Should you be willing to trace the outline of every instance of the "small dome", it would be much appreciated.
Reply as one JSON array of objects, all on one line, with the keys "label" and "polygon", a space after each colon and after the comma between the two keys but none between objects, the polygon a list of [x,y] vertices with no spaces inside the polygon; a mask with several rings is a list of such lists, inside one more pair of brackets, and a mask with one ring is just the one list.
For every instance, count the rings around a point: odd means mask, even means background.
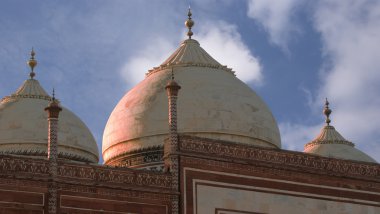
[{"label": "small dome", "polygon": [[[33,156],[43,158],[47,158],[47,143],[48,129],[47,114],[44,110],[50,102],[51,98],[40,85],[37,80],[32,78],[25,81],[23,85],[12,95],[4,97],[0,103],[0,154],[9,154]],[[97,163],[99,158],[97,145],[91,133],[84,123],[74,114],[64,107],[59,117],[58,148],[59,158],[78,161]]]},{"label": "small dome", "polygon": [[157,148],[163,145],[164,139],[168,137],[168,99],[165,92],[165,85],[171,77],[172,69],[174,73],[176,81],[182,88],[178,96],[177,110],[178,114],[178,133],[183,134],[213,139],[238,142],[246,144],[274,148],[281,148],[280,136],[277,124],[270,110],[260,97],[250,88],[236,77],[232,71],[215,60],[193,39],[186,39],[181,45],[161,66],[150,70],[145,79],[129,91],[120,101],[114,109],[110,116],[104,131],[102,150],[104,160],[106,164],[115,165],[121,165],[133,156],[133,151],[140,151],[145,152],[147,148]]},{"label": "small dome", "polygon": [[322,129],[319,135],[313,140],[305,145],[304,150],[305,153],[309,153],[323,156],[328,157],[351,160],[359,161],[370,162],[376,163],[377,162],[366,154],[359,150],[354,147],[355,146],[352,142],[348,141],[338,132],[336,130],[333,126],[329,125],[331,121],[329,117],[332,111],[328,107],[329,104],[326,98],[325,107],[323,111],[326,116],[326,125]]}]

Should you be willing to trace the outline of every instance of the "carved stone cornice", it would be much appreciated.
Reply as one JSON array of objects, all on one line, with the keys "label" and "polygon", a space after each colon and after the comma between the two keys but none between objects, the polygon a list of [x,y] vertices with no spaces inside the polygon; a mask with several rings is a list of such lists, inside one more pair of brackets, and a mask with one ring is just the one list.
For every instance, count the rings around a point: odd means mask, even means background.
[{"label": "carved stone cornice", "polygon": [[[96,165],[73,163],[59,161],[58,166],[57,181],[62,182],[76,184],[102,186],[137,188],[146,188],[153,191],[153,189],[171,191],[171,176],[160,172],[155,172],[144,170],[136,170],[125,168],[118,168]],[[48,167],[48,161],[46,160],[0,155],[0,177],[28,178],[32,180],[41,180],[41,178],[48,179],[49,174]]]},{"label": "carved stone cornice", "polygon": [[215,72],[218,72],[223,71],[228,72],[235,76],[236,76],[235,71],[234,71],[226,66],[220,65],[215,65],[203,63],[176,63],[178,64],[162,65],[158,67],[155,67],[149,70],[148,71],[145,75],[147,77],[157,72],[165,70],[170,70],[177,67],[179,68],[188,67],[193,67],[210,68],[214,69]]},{"label": "carved stone cornice", "polygon": [[353,177],[368,180],[368,179],[373,180],[380,181],[380,165],[371,163],[359,162],[330,158],[303,153],[276,149],[272,149],[252,146],[230,142],[214,140],[190,136],[180,136],[179,140],[180,152],[183,155],[195,156],[197,155],[209,159],[224,159],[228,161],[233,160],[248,164],[252,163],[257,164],[269,164],[272,166],[279,168],[285,168],[289,170],[308,171],[314,173],[327,174],[341,176]]},{"label": "carved stone cornice", "polygon": [[37,99],[41,99],[49,101],[51,100],[51,97],[49,96],[41,95],[37,95],[21,94],[13,94],[9,96],[4,96],[6,97],[2,98],[0,102],[3,103],[9,102],[12,101],[23,98]]},{"label": "carved stone cornice", "polygon": [[231,174],[263,177],[280,180],[298,182],[302,183],[306,181],[307,184],[323,185],[337,187],[342,187],[352,189],[358,189],[368,191],[380,192],[380,182],[371,180],[358,179],[356,178],[341,176],[332,176],[331,174],[315,173],[310,173],[304,170],[294,171],[295,170],[290,170],[284,167],[280,167],[276,165],[263,165],[262,163],[244,164],[233,162],[222,161],[189,156],[181,158],[181,165],[185,167],[195,168],[199,169],[223,172],[227,172]]},{"label": "carved stone cornice", "polygon": [[0,155],[0,176],[3,177],[16,176],[25,177],[42,178],[40,177],[46,178],[50,177],[49,176],[49,165],[47,160],[36,159],[28,158],[22,158],[11,156]]},{"label": "carved stone cornice", "polygon": [[82,183],[86,181],[87,184],[100,183],[104,184],[119,185],[127,185],[136,187],[140,187],[144,186],[146,187],[169,188],[171,181],[170,176],[163,173],[157,173],[149,171],[138,170],[134,170],[126,168],[116,168],[97,166],[84,166],[70,165],[66,164],[58,166],[58,175],[61,179],[66,180],[78,180]]}]

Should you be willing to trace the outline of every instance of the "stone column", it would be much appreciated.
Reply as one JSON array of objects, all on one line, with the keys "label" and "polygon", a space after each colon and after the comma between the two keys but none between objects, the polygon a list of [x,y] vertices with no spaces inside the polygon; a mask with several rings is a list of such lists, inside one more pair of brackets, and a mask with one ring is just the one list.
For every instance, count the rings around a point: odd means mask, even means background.
[{"label": "stone column", "polygon": [[63,110],[59,105],[59,101],[55,99],[53,94],[52,100],[49,104],[45,109],[48,114],[48,152],[49,170],[50,180],[48,190],[48,214],[57,214],[57,186],[56,182],[57,172],[58,146],[58,120],[59,112]]},{"label": "stone column", "polygon": [[169,120],[169,128],[170,148],[170,152],[176,152],[178,149],[178,143],[177,122],[177,102],[178,92],[181,87],[172,79],[167,85],[165,88],[166,88],[168,97],[169,115],[168,122]]},{"label": "stone column", "polygon": [[[174,76],[172,71],[172,78],[168,83],[165,88],[167,92],[169,109],[169,120],[168,118],[169,126],[169,141],[165,143],[164,148],[164,156],[165,170],[170,172],[172,176],[172,186],[173,190],[179,191],[179,155],[178,157],[179,142],[177,130],[177,101],[178,93],[181,88],[174,80]],[[176,195],[172,197],[172,214],[179,214],[179,197],[180,196]]]}]

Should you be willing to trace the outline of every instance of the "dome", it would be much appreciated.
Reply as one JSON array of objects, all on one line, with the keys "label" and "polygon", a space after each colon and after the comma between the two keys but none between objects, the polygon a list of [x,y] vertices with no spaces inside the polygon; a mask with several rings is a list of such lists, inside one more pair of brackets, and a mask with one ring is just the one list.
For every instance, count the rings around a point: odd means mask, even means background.
[{"label": "dome", "polygon": [[359,161],[370,162],[376,163],[376,161],[361,151],[355,148],[353,143],[348,141],[344,138],[337,132],[333,126],[324,126],[321,131],[317,138],[305,145],[304,152],[323,156],[328,157],[351,160]]},{"label": "dome", "polygon": [[327,100],[326,101],[324,112],[327,116],[326,121],[327,125],[322,128],[320,134],[313,140],[305,145],[304,150],[305,153],[315,154],[317,155],[342,159],[350,160],[376,163],[376,161],[372,158],[366,154],[359,150],[354,147],[355,145],[351,142],[346,140],[334,127],[330,125],[331,120],[329,118],[331,111],[328,106],[329,104]]},{"label": "dome", "polygon": [[[48,129],[47,114],[44,110],[50,102],[51,98],[40,85],[38,81],[33,79],[34,73],[31,78],[26,80],[23,84],[14,94],[4,97],[0,103],[0,154],[8,154],[34,156],[46,159],[47,155]],[[58,148],[59,158],[70,160],[97,163],[99,158],[97,145],[91,133],[84,123],[73,113],[64,107],[59,117],[58,136]]]},{"label": "dome", "polygon": [[129,166],[144,162],[136,159],[136,153],[143,153],[154,148],[158,153],[168,135],[168,100],[165,90],[165,85],[171,77],[172,70],[176,80],[182,88],[178,96],[177,108],[178,114],[178,133],[188,135],[212,139],[236,142],[246,144],[272,148],[281,148],[280,136],[277,124],[270,110],[260,97],[249,87],[235,76],[231,69],[221,65],[204,50],[196,40],[186,39],[180,46],[165,62],[149,71],[144,80],[131,89],[119,102],[111,114],[106,125],[103,136],[102,152],[105,164]]}]

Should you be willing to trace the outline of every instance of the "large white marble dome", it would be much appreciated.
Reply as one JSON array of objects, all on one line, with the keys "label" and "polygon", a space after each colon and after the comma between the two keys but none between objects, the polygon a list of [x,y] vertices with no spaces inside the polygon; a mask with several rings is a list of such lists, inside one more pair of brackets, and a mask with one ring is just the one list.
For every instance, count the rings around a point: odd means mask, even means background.
[{"label": "large white marble dome", "polygon": [[[30,157],[47,158],[48,127],[47,114],[44,110],[50,102],[51,98],[40,85],[36,79],[31,78],[26,80],[20,88],[16,92],[9,96],[4,97],[0,103],[0,154],[24,155]],[[64,107],[59,117],[58,128],[58,148],[59,158],[76,161],[96,163],[99,161],[97,145],[91,133],[84,123],[73,113]]]},{"label": "large white marble dome", "polygon": [[104,131],[102,148],[102,152],[105,164],[118,165],[122,159],[128,159],[136,151],[146,151],[150,148],[160,148],[168,136],[168,100],[165,90],[165,86],[171,76],[173,70],[176,82],[183,88],[179,92],[177,105],[178,117],[178,132],[182,134],[219,140],[231,141],[246,144],[272,148],[281,148],[280,134],[277,124],[269,108],[253,90],[235,76],[233,71],[215,60],[204,50],[196,40],[186,39],[180,46],[162,65],[149,71],[144,80],[131,89],[120,101],[114,109],[109,118]]}]

